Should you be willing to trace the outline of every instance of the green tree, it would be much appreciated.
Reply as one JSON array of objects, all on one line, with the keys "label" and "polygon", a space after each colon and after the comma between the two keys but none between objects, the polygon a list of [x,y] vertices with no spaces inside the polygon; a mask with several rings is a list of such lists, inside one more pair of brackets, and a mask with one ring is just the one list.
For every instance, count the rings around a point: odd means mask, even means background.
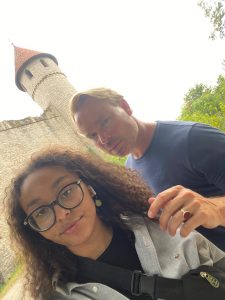
[{"label": "green tree", "polygon": [[210,22],[213,26],[213,30],[209,37],[210,38],[214,40],[218,37],[222,39],[223,38],[225,37],[225,12],[224,5],[225,1],[223,0],[198,0],[198,4],[204,11],[206,17],[209,18]]},{"label": "green tree", "polygon": [[189,90],[184,99],[184,104],[182,108],[181,114],[179,117],[180,120],[186,120],[200,122],[204,123],[209,124],[222,130],[225,131],[225,79],[222,75],[218,77],[217,84],[215,87],[208,87],[202,84],[197,85],[193,88]]}]

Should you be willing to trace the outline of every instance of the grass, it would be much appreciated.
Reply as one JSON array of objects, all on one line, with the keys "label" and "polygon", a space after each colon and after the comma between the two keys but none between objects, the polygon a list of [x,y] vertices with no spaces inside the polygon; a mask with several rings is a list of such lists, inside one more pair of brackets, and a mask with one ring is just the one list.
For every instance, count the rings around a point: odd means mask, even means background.
[{"label": "grass", "polygon": [[0,284],[0,299],[4,298],[3,297],[14,284],[21,276],[24,270],[24,268],[22,264],[21,263],[17,265],[14,272],[12,273],[8,279],[4,284]]}]

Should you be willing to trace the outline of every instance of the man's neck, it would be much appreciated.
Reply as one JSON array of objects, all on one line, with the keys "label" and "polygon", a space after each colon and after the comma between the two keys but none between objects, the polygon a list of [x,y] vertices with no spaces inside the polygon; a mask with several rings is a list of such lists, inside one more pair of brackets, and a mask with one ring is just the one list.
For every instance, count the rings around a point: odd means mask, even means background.
[{"label": "man's neck", "polygon": [[131,155],[136,159],[142,157],[145,152],[150,145],[151,144],[155,129],[156,125],[156,123],[154,122],[150,123],[146,123],[138,120],[136,120],[138,125],[139,131],[136,146],[132,152]]}]

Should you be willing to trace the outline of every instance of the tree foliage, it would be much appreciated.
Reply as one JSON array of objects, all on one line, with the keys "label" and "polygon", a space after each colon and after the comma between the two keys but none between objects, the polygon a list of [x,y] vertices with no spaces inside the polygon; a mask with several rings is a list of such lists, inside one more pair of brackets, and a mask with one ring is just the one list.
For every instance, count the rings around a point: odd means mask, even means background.
[{"label": "tree foliage", "polygon": [[104,156],[104,160],[105,158],[106,160],[111,162],[117,164],[124,166],[126,162],[127,157],[125,156],[126,157],[121,157],[113,156],[105,154]]},{"label": "tree foliage", "polygon": [[199,122],[209,124],[222,130],[225,131],[225,79],[222,75],[218,77],[217,84],[214,88],[205,86],[207,85],[199,84],[193,88],[189,90],[184,99],[184,103],[179,120],[187,120]]},{"label": "tree foliage", "polygon": [[205,15],[210,21],[213,27],[213,30],[209,37],[210,38],[214,40],[218,37],[222,39],[223,38],[225,37],[225,10],[224,8],[225,0],[198,0],[198,4],[204,11]]},{"label": "tree foliage", "polygon": [[100,150],[91,144],[89,144],[86,149],[87,149],[88,153],[89,151],[92,155],[96,155],[99,156],[103,159],[110,162],[121,165],[125,165],[127,157],[128,156],[123,157],[119,157],[110,155],[105,152],[101,150]]}]

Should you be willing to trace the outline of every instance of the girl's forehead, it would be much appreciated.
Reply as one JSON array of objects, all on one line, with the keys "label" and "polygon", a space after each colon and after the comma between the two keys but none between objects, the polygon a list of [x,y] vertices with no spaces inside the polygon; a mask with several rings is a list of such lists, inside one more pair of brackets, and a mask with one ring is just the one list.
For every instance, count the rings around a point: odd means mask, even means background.
[{"label": "girl's forehead", "polygon": [[27,187],[31,185],[38,184],[43,184],[44,186],[48,183],[49,184],[54,184],[55,186],[63,180],[69,178],[78,179],[78,176],[74,173],[70,172],[65,168],[61,166],[46,166],[35,170],[26,177],[23,183],[22,188]]},{"label": "girl's forehead", "polygon": [[42,167],[32,171],[27,177],[28,178],[40,178],[50,176],[54,177],[59,175],[60,174],[70,173],[63,167],[59,166],[44,166]]},{"label": "girl's forehead", "polygon": [[43,199],[55,196],[56,193],[66,185],[70,183],[79,179],[77,175],[72,173],[68,171],[63,167],[59,166],[48,167],[44,167],[34,171],[30,174],[27,177],[24,181],[21,187],[21,198],[20,202],[23,208],[25,208],[31,202],[37,199]]}]

